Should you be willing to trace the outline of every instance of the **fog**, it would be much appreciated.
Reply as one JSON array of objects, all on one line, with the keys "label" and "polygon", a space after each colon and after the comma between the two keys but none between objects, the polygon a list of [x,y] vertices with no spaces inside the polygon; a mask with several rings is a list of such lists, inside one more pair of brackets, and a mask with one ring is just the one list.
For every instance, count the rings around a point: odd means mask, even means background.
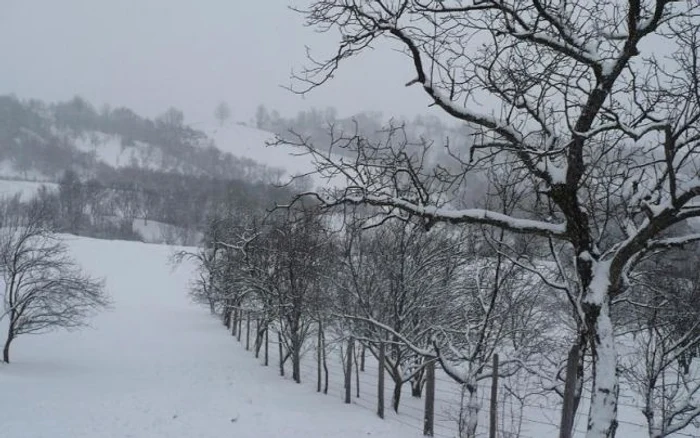
[{"label": "fog", "polygon": [[249,2],[225,0],[3,0],[0,21],[0,50],[3,54],[3,67],[0,73],[0,94],[14,93],[20,98],[38,98],[50,101],[63,100],[79,95],[96,104],[125,105],[147,116],[155,116],[170,106],[181,108],[185,113],[187,122],[194,125],[212,119],[213,108],[221,100],[230,103],[235,121],[248,121],[261,103],[287,114],[311,107],[336,106],[342,115],[364,110],[376,110],[393,115],[409,115],[427,111],[425,97],[417,90],[407,91],[404,85],[411,77],[410,65],[400,54],[384,43],[367,55],[349,61],[332,83],[302,98],[282,87],[290,84],[290,73],[305,66],[306,45],[318,56],[332,52],[337,38],[336,33],[320,34],[303,26],[302,16],[289,9],[289,5],[304,6],[297,0],[270,0]]}]

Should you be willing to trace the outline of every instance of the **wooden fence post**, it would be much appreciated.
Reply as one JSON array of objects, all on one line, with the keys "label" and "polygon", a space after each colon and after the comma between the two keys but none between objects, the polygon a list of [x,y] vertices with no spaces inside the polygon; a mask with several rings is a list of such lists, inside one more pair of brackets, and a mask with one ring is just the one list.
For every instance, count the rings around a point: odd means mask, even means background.
[{"label": "wooden fence post", "polygon": [[264,338],[265,345],[265,349],[264,366],[268,366],[269,364],[269,339],[268,341],[269,335],[269,324],[267,324],[265,328],[265,334],[264,332],[265,340]]},{"label": "wooden fence post", "polygon": [[354,351],[354,341],[351,336],[348,341],[348,345],[346,355],[347,355],[346,359],[345,386],[345,403],[350,405],[351,401],[351,394],[352,370],[352,366]]},{"label": "wooden fence post", "polygon": [[238,310],[237,308],[233,308],[232,313],[232,326],[231,330],[232,336],[236,336],[238,323]]},{"label": "wooden fence post", "polygon": [[360,373],[358,361],[358,356],[359,352],[356,348],[355,350],[354,359],[355,372],[356,384],[356,398],[360,397]]},{"label": "wooden fence post", "polygon": [[434,436],[434,412],[435,390],[435,362],[432,358],[426,365],[426,394],[425,401],[424,424],[423,432],[424,436]]},{"label": "wooden fence post", "polygon": [[277,332],[278,336],[279,357],[280,376],[285,376],[284,363],[283,350],[282,337],[280,332],[279,331]]},{"label": "wooden fence post", "polygon": [[241,340],[242,330],[242,322],[243,320],[242,309],[239,309],[238,316],[238,322],[237,335],[237,339],[240,343]]},{"label": "wooden fence post", "polygon": [[246,350],[250,350],[250,322],[251,320],[250,315],[251,311],[249,309],[246,313]]},{"label": "wooden fence post", "polygon": [[321,392],[322,388],[322,325],[319,319],[318,327],[317,340],[317,392]]},{"label": "wooden fence post", "polygon": [[384,402],[385,398],[384,394],[385,354],[385,346],[384,342],[379,342],[379,349],[378,380],[378,403],[377,414],[380,418],[384,419]]},{"label": "wooden fence post", "polygon": [[499,358],[498,354],[494,354],[493,359],[492,382],[490,400],[490,419],[489,438],[495,438],[497,435],[497,419],[498,397],[498,386],[499,364]]},{"label": "wooden fence post", "polygon": [[255,342],[254,344],[255,358],[259,358],[260,346],[261,348],[262,342],[262,336],[260,330],[260,319],[257,315],[255,321]]},{"label": "wooden fence post", "polygon": [[574,419],[574,409],[575,395],[577,380],[577,373],[579,349],[577,345],[573,345],[568,355],[566,369],[566,377],[562,413],[559,438],[571,438]]}]

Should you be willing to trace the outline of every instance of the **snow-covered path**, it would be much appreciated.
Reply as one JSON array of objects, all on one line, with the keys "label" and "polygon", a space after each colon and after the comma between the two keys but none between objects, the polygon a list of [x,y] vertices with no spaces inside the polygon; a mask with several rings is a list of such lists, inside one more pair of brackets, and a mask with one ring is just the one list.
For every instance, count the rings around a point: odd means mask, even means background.
[{"label": "snow-covered path", "polygon": [[190,303],[185,293],[191,270],[185,265],[173,271],[167,262],[172,249],[164,246],[67,237],[74,255],[89,273],[105,278],[114,303],[113,308],[93,320],[91,329],[70,333],[61,332],[40,336],[19,338],[13,348],[13,364],[0,367],[0,436],[4,438],[90,438],[133,437],[137,438],[302,437],[416,437],[420,434],[395,422],[382,421],[357,406],[346,406],[328,396],[319,395],[306,385],[296,385],[277,376],[274,369],[262,367],[231,338],[216,319],[209,316],[205,310]]}]

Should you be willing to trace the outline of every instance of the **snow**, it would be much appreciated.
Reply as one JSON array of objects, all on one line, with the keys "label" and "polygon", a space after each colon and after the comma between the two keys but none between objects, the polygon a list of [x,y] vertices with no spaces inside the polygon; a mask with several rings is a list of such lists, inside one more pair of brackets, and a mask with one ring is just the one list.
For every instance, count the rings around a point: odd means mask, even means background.
[{"label": "snow", "polygon": [[601,66],[601,73],[603,77],[606,77],[612,74],[613,70],[614,69],[616,64],[616,60],[612,59],[610,60],[606,60],[602,61]]},{"label": "snow", "polygon": [[225,436],[248,437],[420,437],[420,431],[393,421],[383,421],[357,405],[346,406],[332,396],[317,395],[310,386],[294,384],[277,376],[275,367],[264,368],[236,343],[218,321],[202,309],[190,303],[185,290],[193,268],[187,264],[173,271],[167,262],[174,248],[140,243],[65,237],[73,254],[89,273],[106,278],[107,289],[114,299],[113,308],[92,320],[92,328],[77,332],[58,332],[40,336],[18,338],[13,346],[13,364],[0,366],[0,421],[3,438],[93,438],[130,437],[207,438]]},{"label": "snow", "polygon": [[[514,231],[526,231],[539,232],[544,234],[563,235],[566,231],[565,224],[552,224],[535,220],[517,218],[496,212],[484,209],[466,209],[454,210],[416,205],[397,198],[388,200],[382,202],[395,206],[427,216],[443,218],[450,222],[477,223],[486,223],[501,226]],[[383,201],[380,199],[375,199],[367,197],[370,203],[378,203]]]}]

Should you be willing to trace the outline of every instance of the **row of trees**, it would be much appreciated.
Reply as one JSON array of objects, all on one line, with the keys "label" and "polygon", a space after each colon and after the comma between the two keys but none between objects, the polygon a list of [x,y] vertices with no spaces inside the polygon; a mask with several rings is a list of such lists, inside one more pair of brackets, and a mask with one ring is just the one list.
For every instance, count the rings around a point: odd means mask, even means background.
[{"label": "row of trees", "polygon": [[[404,50],[413,76],[400,81],[420,88],[431,105],[470,128],[470,141],[465,145],[448,145],[450,164],[437,166],[428,159],[434,147],[428,141],[410,145],[409,137],[393,126],[383,130],[381,141],[359,129],[332,129],[321,144],[302,134],[280,137],[280,143],[291,143],[316,161],[319,173],[330,180],[325,189],[301,193],[292,205],[310,204],[332,215],[324,220],[332,224],[349,218],[340,212],[362,208],[372,219],[360,226],[382,228],[397,220],[417,224],[449,240],[448,253],[460,261],[466,245],[479,235],[479,248],[490,248],[474,262],[460,262],[452,279],[445,258],[428,271],[434,280],[421,297],[417,319],[429,322],[414,327],[412,316],[393,301],[394,284],[350,273],[360,286],[344,285],[342,270],[358,264],[358,254],[350,250],[349,260],[331,249],[333,270],[308,284],[324,283],[324,288],[306,288],[327,294],[323,325],[342,334],[371,335],[367,348],[376,340],[377,330],[423,360],[438,360],[447,374],[470,389],[489,369],[487,357],[497,351],[506,361],[502,371],[520,376],[519,382],[534,381],[541,391],[560,392],[566,353],[573,348],[578,356],[574,411],[584,397],[590,399],[586,434],[590,438],[607,438],[616,435],[619,393],[636,394],[651,437],[664,437],[694,424],[700,412],[696,353],[698,342],[697,279],[679,269],[679,254],[694,261],[699,235],[690,219],[700,216],[697,154],[700,149],[700,7],[697,2],[664,0],[594,1],[394,1],[316,0],[301,12],[311,27],[340,33],[339,45],[325,61],[317,55],[297,79],[298,92],[308,92],[330,80],[348,59],[386,40]],[[221,283],[252,299],[255,288],[275,291],[262,280],[277,272],[269,281],[285,291],[301,290],[281,281],[296,270],[275,268],[282,245],[262,245],[269,263],[241,271]],[[460,202],[475,171],[487,177],[490,196],[477,206]],[[269,230],[245,227],[244,238],[223,240],[227,248],[243,257]],[[394,305],[375,313],[364,312],[362,301],[376,283]],[[303,312],[305,324],[277,322],[290,339],[286,348],[296,349],[293,338],[313,324],[314,310]],[[446,309],[432,299],[440,278],[460,290]],[[277,298],[271,312],[281,316],[300,301]],[[471,403],[465,434],[473,437],[474,407]],[[458,274],[476,279],[479,271],[485,276],[471,287]],[[393,271],[383,263],[375,266],[376,276]],[[429,261],[430,245],[422,243],[421,258]],[[329,146],[353,160],[328,154]],[[339,226],[342,237],[354,226]],[[543,356],[533,344],[548,348]],[[332,310],[337,302],[346,303],[340,310]],[[345,248],[340,238],[331,246]],[[654,49],[663,40],[663,52]],[[501,307],[513,303],[512,312]]]},{"label": "row of trees", "polygon": [[[581,373],[589,383],[590,403],[586,435],[590,438],[613,438],[616,432],[619,391],[629,391],[622,369],[633,341],[620,335],[629,330],[629,307],[637,309],[636,323],[651,329],[634,332],[647,342],[634,359],[648,367],[640,372],[650,436],[665,436],[690,424],[698,413],[695,384],[685,381],[687,374],[668,370],[679,356],[690,354],[697,335],[693,324],[651,324],[662,317],[693,310],[684,299],[694,291],[691,279],[683,279],[664,292],[642,278],[652,262],[662,263],[671,249],[691,246],[700,235],[685,223],[700,215],[697,154],[700,149],[700,6],[697,2],[668,0],[521,1],[517,0],[451,1],[394,1],[316,0],[300,11],[310,27],[339,34],[338,45],[326,59],[315,55],[295,79],[298,92],[305,93],[328,82],[350,58],[385,42],[404,51],[412,75],[400,82],[418,87],[432,106],[474,130],[468,147],[453,149],[454,165],[448,169],[428,166],[417,153],[401,153],[402,142],[382,143],[347,133],[336,135],[356,159],[341,161],[323,153],[327,145],[313,145],[301,136],[292,142],[316,158],[322,175],[343,175],[348,189],[306,193],[327,209],[346,205],[368,205],[385,216],[415,216],[429,229],[441,224],[463,227],[482,225],[537,239],[539,248],[552,248],[545,257],[554,275],[545,275],[546,269],[530,269],[552,290],[540,296],[540,304],[560,295],[570,302],[566,324],[573,329]],[[520,198],[508,212],[489,203],[479,208],[463,208],[452,200],[455,191],[476,168],[489,169],[503,165],[516,178],[514,184],[534,195]],[[673,301],[687,304],[674,310]],[[673,391],[665,389],[670,382],[676,382]]]},{"label": "row of trees", "polygon": [[[300,358],[314,340],[321,345],[324,363],[330,345],[352,336],[360,342],[363,354],[379,355],[379,342],[387,345],[386,370],[393,383],[392,408],[398,412],[404,387],[410,385],[412,397],[421,397],[424,382],[424,366],[429,361],[438,360],[448,375],[466,389],[468,398],[462,420],[465,425],[465,436],[475,436],[479,412],[479,382],[491,377],[491,357],[497,353],[509,358],[499,368],[503,376],[526,373],[546,356],[554,358],[555,350],[566,356],[566,341],[553,336],[547,343],[533,335],[553,328],[553,321],[544,316],[565,305],[553,299],[549,306],[541,305],[542,288],[530,272],[494,251],[495,237],[490,229],[476,228],[455,233],[445,228],[428,233],[414,220],[393,220],[379,226],[357,209],[347,216],[339,212],[332,215],[320,214],[317,204],[289,210],[279,210],[270,215],[228,211],[212,216],[204,247],[196,252],[181,252],[179,258],[189,257],[198,261],[199,272],[192,284],[193,297],[221,316],[226,324],[236,324],[237,308],[255,310],[259,328],[255,345],[259,348],[266,331],[273,327],[279,332],[283,347],[282,374],[287,361],[291,362],[292,379],[301,382]],[[568,341],[576,335],[570,330]]]},{"label": "row of trees", "polygon": [[43,187],[37,195],[50,210],[54,225],[58,230],[78,235],[136,240],[144,239],[133,226],[135,220],[142,219],[147,226],[151,220],[159,223],[167,243],[194,245],[207,225],[207,212],[220,204],[233,203],[247,209],[254,209],[289,196],[288,189],[267,184],[236,180],[219,179],[203,176],[189,176],[166,172],[158,172],[134,168],[126,168],[104,175],[102,179],[93,178],[84,180],[74,171],[68,170],[58,182],[58,191]]},{"label": "row of trees", "polygon": [[[282,374],[289,361],[293,380],[301,382],[301,357],[315,342],[322,352],[324,364],[336,344],[351,337],[359,342],[362,353],[379,357],[379,344],[386,345],[385,369],[393,384],[392,409],[399,411],[404,388],[409,384],[412,396],[421,397],[426,363],[437,360],[446,374],[464,389],[459,424],[461,437],[476,437],[479,418],[482,382],[491,379],[493,354],[500,355],[499,377],[511,379],[510,393],[516,398],[541,397],[548,403],[562,401],[567,355],[572,345],[579,345],[580,332],[572,317],[570,297],[562,284],[562,272],[572,269],[561,261],[563,249],[548,242],[508,235],[502,230],[477,225],[459,229],[438,224],[428,233],[418,217],[393,218],[382,222],[363,207],[329,211],[318,204],[308,204],[268,214],[224,208],[211,215],[203,247],[195,252],[181,252],[177,257],[196,259],[199,270],[191,289],[193,298],[221,316],[225,325],[236,325],[242,308],[253,311],[258,319],[255,347],[258,351],[269,329],[280,333]],[[664,437],[693,424],[700,413],[700,375],[692,363],[700,343],[699,278],[680,266],[670,267],[663,257],[650,258],[624,299],[614,302],[617,342],[626,347],[619,366],[624,390],[631,394],[648,422],[650,437]],[[590,367],[591,354],[586,350],[578,367],[575,394],[575,408],[591,394],[591,376],[583,372]],[[675,256],[690,265],[700,258],[694,247]],[[547,254],[560,262],[547,262]]]}]

